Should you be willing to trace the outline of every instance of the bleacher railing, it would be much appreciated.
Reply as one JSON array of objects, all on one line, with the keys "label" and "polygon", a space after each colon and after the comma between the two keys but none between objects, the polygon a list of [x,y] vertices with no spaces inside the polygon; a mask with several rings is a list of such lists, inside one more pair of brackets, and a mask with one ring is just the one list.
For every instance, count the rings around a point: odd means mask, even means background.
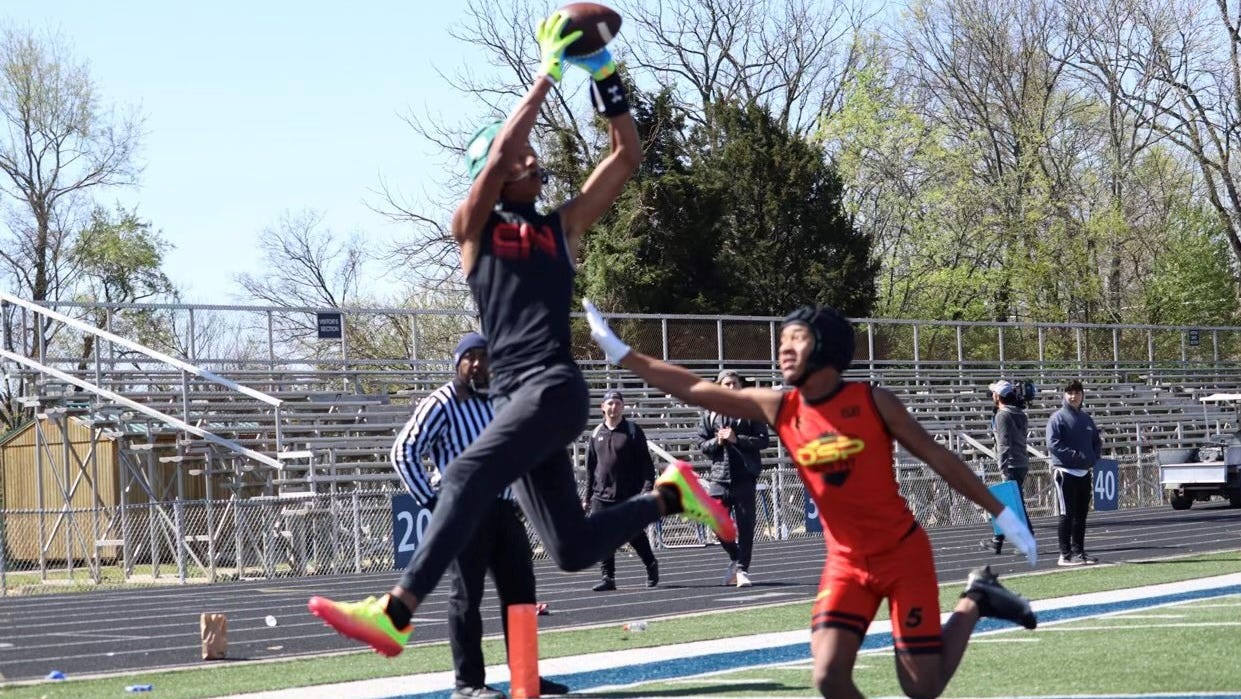
[{"label": "bleacher railing", "polygon": [[[35,303],[0,292],[0,358],[54,378],[115,403],[137,411],[265,465],[277,468],[281,465],[276,459],[191,424],[190,377],[255,400],[270,407],[273,416],[275,451],[282,452],[281,400],[231,380],[181,359],[148,347]],[[179,383],[181,415],[176,417],[135,402],[103,386],[105,371],[102,353],[106,351],[113,353],[109,364],[114,364],[119,353],[129,364],[146,364],[149,370],[175,372]],[[71,359],[79,369],[78,375],[72,375],[56,366],[57,362],[49,356],[49,343],[60,333],[90,338],[91,356]],[[20,309],[20,323],[16,325],[16,338],[9,308]],[[81,372],[88,359],[92,368]],[[86,381],[82,374],[93,376],[93,381]],[[21,351],[13,351],[19,343]],[[6,377],[14,373],[6,371]]]},{"label": "bleacher railing", "polygon": [[[167,335],[168,350],[196,366],[236,369],[379,369],[386,365],[408,368],[411,362],[444,361],[463,332],[478,328],[473,310],[431,310],[400,308],[331,308],[188,304],[109,304],[54,302],[46,307],[101,318],[104,330],[151,327],[154,322],[173,331]],[[888,367],[937,372],[987,367],[1003,371],[1068,370],[1078,366],[1129,372],[1179,365],[1206,365],[1241,361],[1241,326],[1202,327],[1125,324],[993,322],[857,318],[858,339],[857,362],[873,368]],[[606,315],[622,338],[645,353],[671,360],[717,365],[742,363],[774,368],[780,318],[761,316],[664,315],[619,313]],[[580,360],[599,361],[602,356],[589,340],[584,322],[577,323],[575,339]],[[320,339],[320,318],[340,317],[339,337]],[[28,329],[19,337],[34,338],[37,334]]]}]

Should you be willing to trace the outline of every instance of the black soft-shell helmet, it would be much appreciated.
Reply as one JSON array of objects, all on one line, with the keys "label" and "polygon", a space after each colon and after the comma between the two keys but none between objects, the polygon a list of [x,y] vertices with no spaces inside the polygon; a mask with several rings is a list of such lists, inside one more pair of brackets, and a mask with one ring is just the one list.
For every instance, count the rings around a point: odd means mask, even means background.
[{"label": "black soft-shell helmet", "polygon": [[809,305],[797,308],[786,316],[781,325],[781,330],[790,325],[804,325],[809,329],[813,337],[814,343],[803,372],[790,382],[793,386],[800,386],[812,373],[829,366],[843,372],[851,365],[855,348],[855,333],[852,324],[836,310],[830,307]]}]

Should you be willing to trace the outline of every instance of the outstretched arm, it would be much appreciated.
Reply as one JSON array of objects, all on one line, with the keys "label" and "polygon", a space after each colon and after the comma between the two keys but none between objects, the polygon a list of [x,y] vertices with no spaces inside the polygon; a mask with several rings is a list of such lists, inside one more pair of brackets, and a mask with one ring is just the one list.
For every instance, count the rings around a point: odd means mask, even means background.
[{"label": "outstretched arm", "polygon": [[635,373],[651,385],[687,403],[735,417],[755,420],[774,424],[780,404],[781,394],[776,390],[751,388],[739,391],[727,388],[701,378],[686,369],[632,350],[613,333],[600,313],[589,300],[583,299],[592,338],[604,351],[609,360]]},{"label": "outstretched arm", "polygon": [[569,18],[558,10],[539,23],[536,32],[542,58],[539,74],[523,99],[509,116],[492,142],[484,166],[475,179],[466,198],[454,213],[451,226],[453,235],[461,250],[463,272],[468,276],[477,254],[477,240],[502,190],[527,142],[541,107],[547,95],[563,73],[563,54],[566,47],[581,35],[580,30],[561,36]]},{"label": "outstretched arm", "polygon": [[615,201],[641,162],[641,145],[634,120],[630,114],[624,85],[617,71],[617,67],[608,49],[605,47],[588,56],[570,57],[565,60],[591,73],[593,81],[591,88],[592,99],[597,111],[608,119],[611,152],[594,170],[583,186],[579,195],[563,205],[560,210],[562,223],[571,254],[576,256],[583,235]]},{"label": "outstretched arm", "polygon": [[724,387],[702,378],[682,367],[631,350],[618,364],[640,376],[649,384],[689,404],[701,407],[726,415],[770,423],[774,423],[779,406],[780,392],[770,389],[749,388],[738,391]]},{"label": "outstretched arm", "polygon": [[908,412],[903,404],[888,390],[876,387],[872,390],[875,404],[891,435],[912,454],[924,462],[947,482],[952,488],[983,508],[995,518],[995,523],[1005,535],[1025,555],[1032,566],[1038,562],[1037,545],[1031,530],[1012,509],[1002,504],[956,454],[936,442]]},{"label": "outstretched arm", "polygon": [[957,491],[983,508],[992,515],[998,515],[1005,507],[992,494],[983,483],[956,454],[939,444],[908,412],[900,401],[888,390],[875,386],[873,393],[875,403],[892,436],[913,455],[923,461]]},{"label": "outstretched arm", "polygon": [[541,74],[531,86],[523,99],[509,116],[492,142],[485,165],[473,183],[465,199],[455,210],[452,221],[452,232],[454,239],[463,249],[475,243],[489,215],[499,198],[502,189],[519,154],[527,142],[541,107],[553,84]]},{"label": "outstretched arm", "polygon": [[583,186],[579,194],[560,208],[561,219],[571,253],[576,256],[583,235],[606,211],[615,201],[641,162],[641,146],[633,117],[626,112],[609,120],[609,131],[611,142],[611,152],[594,170]]}]

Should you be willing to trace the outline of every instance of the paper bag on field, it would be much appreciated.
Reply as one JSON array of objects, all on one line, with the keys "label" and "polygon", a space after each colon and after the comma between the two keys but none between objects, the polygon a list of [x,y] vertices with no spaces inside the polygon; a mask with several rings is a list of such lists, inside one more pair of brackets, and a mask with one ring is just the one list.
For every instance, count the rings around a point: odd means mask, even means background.
[{"label": "paper bag on field", "polygon": [[225,659],[227,653],[227,617],[223,614],[202,613],[200,617],[201,638],[202,646],[202,659],[207,660]]}]

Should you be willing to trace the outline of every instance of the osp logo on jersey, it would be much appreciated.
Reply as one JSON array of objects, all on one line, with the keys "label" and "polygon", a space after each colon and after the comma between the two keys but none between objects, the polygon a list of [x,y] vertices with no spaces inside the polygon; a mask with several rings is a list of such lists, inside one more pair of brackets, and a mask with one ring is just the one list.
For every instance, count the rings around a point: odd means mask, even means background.
[{"label": "osp logo on jersey", "polygon": [[813,472],[823,474],[826,483],[837,487],[845,482],[852,467],[853,457],[865,450],[865,443],[860,439],[829,432],[803,445],[796,450],[794,457],[799,465]]}]

